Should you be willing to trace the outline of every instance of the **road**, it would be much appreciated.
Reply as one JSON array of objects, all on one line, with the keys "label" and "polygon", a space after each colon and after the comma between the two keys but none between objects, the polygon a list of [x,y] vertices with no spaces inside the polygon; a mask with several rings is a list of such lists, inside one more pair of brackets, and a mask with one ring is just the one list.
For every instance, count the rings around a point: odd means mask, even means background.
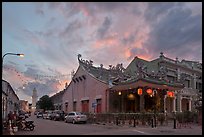
[{"label": "road", "polygon": [[40,118],[35,118],[37,117],[33,115],[30,119],[34,120],[34,123],[36,126],[34,130],[35,131],[19,131],[13,134],[18,135],[89,135],[106,134],[110,135],[119,134],[124,134],[124,135],[128,134],[139,135],[144,134],[146,133],[142,133],[129,129],[128,127],[124,128],[115,126],[108,126],[93,124],[78,124],[66,123],[62,121],[57,121],[47,120]]},{"label": "road", "polygon": [[156,128],[146,127],[132,127],[124,126],[108,125],[88,124],[90,123],[84,124],[78,124],[66,123],[62,121],[57,121],[47,120],[40,118],[36,118],[36,116],[32,115],[30,119],[34,120],[34,122],[36,126],[34,130],[35,131],[19,131],[13,134],[18,135],[184,135],[182,134],[191,135],[202,135],[202,127],[196,127],[181,129],[173,129],[173,126],[167,127],[160,127]]}]

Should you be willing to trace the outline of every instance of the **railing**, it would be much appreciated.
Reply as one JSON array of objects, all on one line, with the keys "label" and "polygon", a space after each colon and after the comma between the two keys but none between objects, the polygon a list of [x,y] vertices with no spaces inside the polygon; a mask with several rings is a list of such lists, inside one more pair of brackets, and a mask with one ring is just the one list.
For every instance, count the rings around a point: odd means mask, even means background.
[{"label": "railing", "polygon": [[176,120],[177,126],[187,124],[198,123],[198,113],[194,112],[188,112],[190,113],[182,112],[175,115],[173,114],[168,116],[163,113],[105,113],[95,114],[91,113],[87,114],[88,118],[88,123],[92,123],[105,125],[109,124],[110,125],[125,126],[134,127],[138,126],[143,127],[149,127],[164,126],[170,124],[172,124],[172,128],[173,128],[174,120]]}]

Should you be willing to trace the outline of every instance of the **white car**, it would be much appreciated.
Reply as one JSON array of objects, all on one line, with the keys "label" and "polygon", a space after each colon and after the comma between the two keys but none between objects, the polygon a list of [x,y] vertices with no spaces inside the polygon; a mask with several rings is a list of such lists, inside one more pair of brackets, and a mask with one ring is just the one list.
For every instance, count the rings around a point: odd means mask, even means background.
[{"label": "white car", "polygon": [[43,118],[43,113],[42,112],[38,112],[37,114],[37,118]]},{"label": "white car", "polygon": [[72,122],[73,124],[82,122],[85,123],[87,122],[87,116],[79,112],[69,112],[65,117],[65,122],[67,123],[68,122]]}]

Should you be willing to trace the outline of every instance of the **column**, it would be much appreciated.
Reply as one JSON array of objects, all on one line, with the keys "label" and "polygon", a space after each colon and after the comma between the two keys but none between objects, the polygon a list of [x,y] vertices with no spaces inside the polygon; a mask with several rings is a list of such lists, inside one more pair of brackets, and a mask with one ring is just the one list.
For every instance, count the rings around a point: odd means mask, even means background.
[{"label": "column", "polygon": [[109,112],[109,98],[110,90],[108,88],[105,93],[105,112]]},{"label": "column", "polygon": [[182,112],[182,97],[180,95],[179,102],[179,112]]},{"label": "column", "polygon": [[196,74],[194,72],[193,79],[193,87],[191,88],[196,89]]},{"label": "column", "polygon": [[191,107],[192,98],[190,98],[189,101],[189,111],[191,111],[191,109],[192,105]]},{"label": "column", "polygon": [[164,98],[164,112],[168,110],[165,109],[167,108],[166,105],[166,101],[167,95],[165,95]]},{"label": "column", "polygon": [[121,112],[124,112],[124,106],[123,101],[124,103],[123,98],[123,93],[121,96]]},{"label": "column", "polygon": [[173,100],[173,112],[177,111],[176,110],[175,107],[176,109],[176,97],[174,97]]},{"label": "column", "polygon": [[144,95],[142,95],[144,94],[140,95],[140,111],[141,113],[144,109]]}]

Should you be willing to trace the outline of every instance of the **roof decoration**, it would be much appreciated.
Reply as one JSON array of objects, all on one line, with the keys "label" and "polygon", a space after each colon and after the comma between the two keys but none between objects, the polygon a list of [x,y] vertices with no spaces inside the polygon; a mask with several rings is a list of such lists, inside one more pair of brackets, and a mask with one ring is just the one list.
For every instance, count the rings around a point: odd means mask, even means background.
[{"label": "roof decoration", "polygon": [[[116,65],[116,66],[111,65],[110,64],[108,69],[104,68],[102,63],[99,67],[97,67],[93,66],[93,61],[91,60],[87,60],[81,59],[81,54],[78,54],[78,60],[80,65],[89,73],[97,79],[101,80],[105,82],[110,85],[115,85],[128,83],[139,80],[140,79],[145,79],[149,81],[155,81],[158,83],[164,83],[175,84],[184,85],[180,83],[183,82],[183,77],[184,79],[186,75],[184,74],[181,75],[181,80],[172,82],[167,79],[167,74],[168,70],[167,70],[166,66],[160,66],[158,71],[147,71],[147,64],[146,64],[141,60],[137,59],[135,62],[136,71],[132,74],[130,75],[123,66],[123,64],[121,63]],[[164,57],[163,53],[161,53],[160,57]]]}]

